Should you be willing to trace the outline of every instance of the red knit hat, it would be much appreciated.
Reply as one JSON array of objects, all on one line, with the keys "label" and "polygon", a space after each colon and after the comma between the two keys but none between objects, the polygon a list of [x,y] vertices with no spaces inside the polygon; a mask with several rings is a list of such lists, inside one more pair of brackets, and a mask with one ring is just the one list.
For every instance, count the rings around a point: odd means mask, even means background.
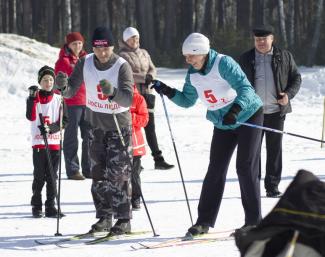
[{"label": "red knit hat", "polygon": [[84,39],[82,35],[78,32],[72,32],[68,34],[67,33],[66,40],[67,45],[68,45],[72,42],[76,41],[80,41],[84,42]]}]

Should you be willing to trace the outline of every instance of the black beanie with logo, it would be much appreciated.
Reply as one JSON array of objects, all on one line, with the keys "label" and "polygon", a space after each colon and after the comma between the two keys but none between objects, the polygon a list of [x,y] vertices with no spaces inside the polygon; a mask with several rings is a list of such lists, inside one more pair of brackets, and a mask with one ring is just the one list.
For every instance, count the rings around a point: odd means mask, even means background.
[{"label": "black beanie with logo", "polygon": [[107,47],[114,46],[114,40],[113,36],[111,32],[108,28],[104,27],[98,27],[94,30],[92,40],[92,46],[95,47]]}]

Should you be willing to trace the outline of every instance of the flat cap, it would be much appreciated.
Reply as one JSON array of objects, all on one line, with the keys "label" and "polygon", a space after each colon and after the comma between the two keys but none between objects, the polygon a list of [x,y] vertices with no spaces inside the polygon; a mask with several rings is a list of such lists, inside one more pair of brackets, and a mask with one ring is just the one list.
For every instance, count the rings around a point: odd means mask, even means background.
[{"label": "flat cap", "polygon": [[263,37],[273,34],[272,28],[269,26],[261,26],[257,27],[252,30],[254,35],[254,36],[259,37]]}]

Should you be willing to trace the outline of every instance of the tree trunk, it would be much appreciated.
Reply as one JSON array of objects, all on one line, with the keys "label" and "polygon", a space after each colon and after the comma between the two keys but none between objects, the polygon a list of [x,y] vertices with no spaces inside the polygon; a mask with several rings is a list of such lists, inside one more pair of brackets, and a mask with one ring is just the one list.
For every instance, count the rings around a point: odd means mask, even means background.
[{"label": "tree trunk", "polygon": [[249,35],[251,34],[252,18],[252,0],[237,0],[237,21],[236,19],[237,25],[237,30],[241,31],[245,34],[243,35]]},{"label": "tree trunk", "polygon": [[27,36],[28,37],[32,37],[32,32],[33,34],[32,27],[32,15],[31,0],[23,0],[23,35]]},{"label": "tree trunk", "polygon": [[79,0],[70,0],[71,8],[71,31],[75,31],[80,32],[81,30],[81,4]]},{"label": "tree trunk", "polygon": [[195,0],[195,31],[197,32],[201,32],[202,28],[204,13],[204,8],[206,0]]},{"label": "tree trunk", "polygon": [[294,45],[294,40],[295,22],[295,0],[289,0],[288,9],[289,10],[288,15],[288,44],[290,51]]},{"label": "tree trunk", "polygon": [[165,0],[165,24],[163,37],[164,41],[164,48],[163,50],[167,52],[173,49],[174,48],[173,43],[174,41],[175,43],[176,31],[176,25],[175,27],[176,21],[176,16],[175,9],[176,11],[174,0]]},{"label": "tree trunk", "polygon": [[54,21],[53,23],[54,17],[53,11],[54,9],[54,3],[52,3],[56,0],[48,0],[47,3],[47,40],[49,44],[53,44],[54,42],[54,37],[55,39],[54,32]]},{"label": "tree trunk", "polygon": [[256,0],[254,6],[254,13],[255,21],[252,23],[254,23],[254,27],[259,26],[265,25],[266,24],[265,21],[266,3],[267,0]]},{"label": "tree trunk", "polygon": [[181,16],[180,14],[181,22],[181,26],[179,27],[180,31],[181,32],[176,34],[180,35],[180,41],[183,41],[187,35],[189,35],[193,30],[193,18],[195,13],[194,12],[194,1],[192,0],[182,0],[181,3]]},{"label": "tree trunk", "polygon": [[17,33],[16,20],[16,0],[9,0],[9,32],[12,33]]},{"label": "tree trunk", "polygon": [[156,51],[154,34],[152,8],[152,1],[150,0],[136,0],[136,15],[137,19],[138,29],[140,33],[141,40],[141,44],[144,48],[148,50],[150,54],[152,54]]},{"label": "tree trunk", "polygon": [[62,11],[61,22],[62,26],[62,30],[60,34],[60,42],[63,42],[65,38],[66,35],[71,32],[71,5],[70,0],[62,0],[61,5]]},{"label": "tree trunk", "polygon": [[202,32],[207,35],[211,35],[214,29],[214,19],[213,19],[215,15],[214,14],[215,7],[214,6],[214,1],[212,0],[206,0],[205,7],[203,22]]},{"label": "tree trunk", "polygon": [[225,13],[226,9],[225,6],[225,0],[219,0],[218,3],[218,29],[224,31],[226,23],[225,17]]},{"label": "tree trunk", "polygon": [[307,66],[312,66],[314,63],[316,51],[319,43],[320,33],[322,20],[323,6],[323,0],[318,0],[317,2],[316,9],[316,13],[314,23],[314,30],[311,44],[310,51],[308,51]]},{"label": "tree trunk", "polygon": [[287,37],[285,23],[285,16],[284,11],[283,0],[278,0],[278,9],[279,25],[281,33],[280,33],[282,37],[284,47],[287,48],[288,46],[287,41]]}]

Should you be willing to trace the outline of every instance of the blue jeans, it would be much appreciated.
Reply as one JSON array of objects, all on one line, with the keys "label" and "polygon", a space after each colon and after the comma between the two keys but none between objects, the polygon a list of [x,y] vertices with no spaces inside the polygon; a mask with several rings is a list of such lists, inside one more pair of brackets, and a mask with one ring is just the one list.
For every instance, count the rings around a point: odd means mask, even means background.
[{"label": "blue jeans", "polygon": [[81,171],[83,175],[87,177],[91,177],[90,167],[89,148],[91,133],[90,124],[84,119],[85,115],[85,106],[67,106],[68,112],[68,124],[65,129],[64,136],[63,149],[65,161],[66,172],[68,177],[75,175],[80,169],[80,165],[78,155],[78,127],[80,127],[82,142],[81,165]]}]

